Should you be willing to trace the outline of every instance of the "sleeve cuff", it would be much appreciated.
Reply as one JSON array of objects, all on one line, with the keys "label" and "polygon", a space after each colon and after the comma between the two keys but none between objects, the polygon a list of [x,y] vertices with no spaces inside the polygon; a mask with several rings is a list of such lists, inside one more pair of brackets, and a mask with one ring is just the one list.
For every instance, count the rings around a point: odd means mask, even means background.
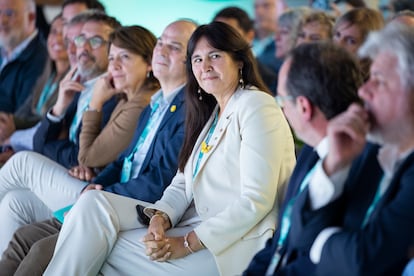
[{"label": "sleeve cuff", "polygon": [[342,193],[345,181],[349,173],[350,166],[347,167],[337,172],[330,177],[328,177],[323,169],[323,160],[321,160],[317,163],[314,175],[311,180],[309,184],[309,194],[310,202],[312,210],[316,210],[325,206],[339,197]]},{"label": "sleeve cuff", "polygon": [[323,248],[327,240],[334,234],[341,231],[341,228],[337,227],[328,227],[330,228],[326,228],[320,232],[313,243],[313,244],[310,250],[310,257],[311,261],[315,264],[318,264],[320,261]]},{"label": "sleeve cuff", "polygon": [[50,108],[46,115],[47,119],[49,119],[51,122],[58,123],[62,121],[65,115],[65,113],[61,114],[63,115],[57,116],[53,115],[52,112],[52,108]]}]

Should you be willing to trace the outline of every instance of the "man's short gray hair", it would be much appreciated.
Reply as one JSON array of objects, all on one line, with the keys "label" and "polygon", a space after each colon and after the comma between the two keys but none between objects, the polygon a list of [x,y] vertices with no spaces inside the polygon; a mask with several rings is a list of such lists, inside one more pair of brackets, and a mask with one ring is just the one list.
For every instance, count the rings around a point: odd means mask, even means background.
[{"label": "man's short gray hair", "polygon": [[360,57],[368,57],[373,60],[379,53],[387,52],[395,56],[398,61],[398,69],[401,81],[405,89],[414,90],[414,28],[402,24],[398,22],[390,22],[385,28],[379,31],[370,33],[367,40],[360,48],[358,52]]}]

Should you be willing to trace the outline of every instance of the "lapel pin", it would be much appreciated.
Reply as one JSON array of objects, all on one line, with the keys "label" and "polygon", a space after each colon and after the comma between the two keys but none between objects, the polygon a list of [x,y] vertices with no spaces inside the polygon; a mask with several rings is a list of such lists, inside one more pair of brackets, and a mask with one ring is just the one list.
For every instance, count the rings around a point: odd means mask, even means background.
[{"label": "lapel pin", "polygon": [[177,105],[172,105],[170,108],[170,112],[175,112],[177,107],[175,106]]}]

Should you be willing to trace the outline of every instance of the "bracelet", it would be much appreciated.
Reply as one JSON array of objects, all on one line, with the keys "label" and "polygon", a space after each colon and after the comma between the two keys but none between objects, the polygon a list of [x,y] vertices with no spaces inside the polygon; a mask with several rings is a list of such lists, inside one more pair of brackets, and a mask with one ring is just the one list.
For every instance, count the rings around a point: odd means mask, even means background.
[{"label": "bracelet", "polygon": [[190,254],[194,253],[194,251],[192,250],[188,241],[188,236],[190,232],[189,231],[186,235],[185,233],[184,240],[184,244],[183,244],[186,249],[190,252]]}]

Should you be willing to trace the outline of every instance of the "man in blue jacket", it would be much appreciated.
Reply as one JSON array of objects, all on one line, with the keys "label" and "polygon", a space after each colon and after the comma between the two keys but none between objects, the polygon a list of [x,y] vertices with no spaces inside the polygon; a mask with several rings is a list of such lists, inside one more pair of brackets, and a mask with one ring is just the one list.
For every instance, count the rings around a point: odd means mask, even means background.
[{"label": "man in blue jacket", "polygon": [[[58,207],[60,208],[74,202],[81,191],[93,189],[100,189],[141,200],[150,202],[154,202],[161,197],[164,190],[170,183],[178,168],[178,157],[184,137],[184,86],[186,81],[185,68],[186,44],[196,27],[194,23],[187,21],[177,21],[168,25],[159,39],[153,53],[152,66],[154,76],[160,81],[161,89],[152,97],[151,104],[142,113],[133,139],[129,147],[121,156],[94,179],[94,183],[87,183],[68,176],[66,170],[58,169],[54,166],[55,175],[47,173],[52,178],[51,182],[62,188],[70,186],[77,192],[74,196],[64,196],[72,202],[60,203]],[[0,264],[0,271],[8,271],[6,275],[12,275],[16,272],[20,275],[41,273],[46,267],[52,255],[57,236],[60,227],[60,223],[55,220],[46,221],[20,228],[15,234],[12,241],[2,257]],[[53,167],[46,165],[46,159],[32,153],[19,156],[12,166],[16,167],[23,161],[17,159],[29,159],[40,164],[37,170],[50,169]],[[59,209],[47,204],[51,201],[40,203],[49,209],[49,214],[45,218],[50,217],[52,210]],[[52,187],[51,190],[58,196],[60,190]],[[36,176],[36,181],[43,179],[46,174],[45,172],[42,176]],[[17,170],[6,165],[9,172]],[[41,198],[42,194],[35,191],[36,196]],[[2,170],[0,170],[0,179],[2,179]],[[42,254],[37,254],[38,250],[42,250]],[[0,186],[0,199],[2,194]]]},{"label": "man in blue jacket", "polygon": [[13,113],[25,102],[26,98],[30,95],[35,84],[44,69],[48,56],[46,45],[35,26],[36,10],[34,0],[17,0],[13,1],[7,0],[0,0],[1,15],[0,36],[0,111],[8,113]]}]

